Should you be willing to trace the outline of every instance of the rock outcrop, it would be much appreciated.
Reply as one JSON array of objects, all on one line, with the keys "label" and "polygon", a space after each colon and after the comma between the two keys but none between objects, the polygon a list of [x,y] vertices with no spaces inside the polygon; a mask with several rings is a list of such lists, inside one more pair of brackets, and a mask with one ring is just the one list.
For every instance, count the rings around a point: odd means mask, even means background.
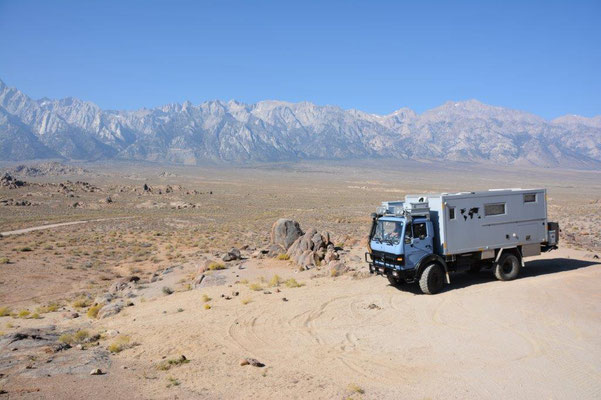
[{"label": "rock outcrop", "polygon": [[287,253],[292,260],[302,267],[309,268],[329,263],[333,261],[338,260],[339,256],[334,245],[331,241],[329,232],[320,233],[315,229],[310,229],[303,235],[297,238],[292,245],[288,248]]},{"label": "rock outcrop", "polygon": [[10,174],[6,173],[0,178],[0,187],[5,187],[9,189],[16,189],[20,187],[26,186],[27,184],[26,182],[13,178]]},{"label": "rock outcrop", "polygon": [[303,233],[298,222],[288,219],[282,219],[277,220],[273,225],[271,231],[271,242],[272,248],[269,250],[273,253],[277,253],[279,249],[279,253],[285,253],[291,246]]}]

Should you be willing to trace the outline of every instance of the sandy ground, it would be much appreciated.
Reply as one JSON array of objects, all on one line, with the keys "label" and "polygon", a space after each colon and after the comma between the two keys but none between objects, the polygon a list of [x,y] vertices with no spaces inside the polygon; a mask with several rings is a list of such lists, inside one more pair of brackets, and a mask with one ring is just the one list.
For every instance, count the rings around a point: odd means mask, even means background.
[{"label": "sandy ground", "polygon": [[[14,190],[0,189],[0,198],[32,201],[32,207],[6,206],[0,208],[1,231],[26,230],[0,239],[0,309],[10,307],[11,316],[0,317],[0,398],[133,399],[243,398],[412,399],[466,398],[601,399],[601,271],[599,262],[601,205],[599,172],[510,170],[498,175],[456,168],[424,168],[421,164],[401,178],[395,169],[384,171],[326,167],[247,169],[225,172],[208,169],[174,169],[178,178],[158,176],[156,169],[139,167],[139,175],[90,177],[99,189],[89,193],[81,185],[69,192],[57,192],[58,176],[51,185],[40,177],[32,181],[41,183]],[[523,186],[543,186],[549,188],[549,217],[561,221],[562,231],[559,250],[528,260],[518,280],[497,282],[489,271],[451,276],[452,284],[435,296],[422,295],[415,284],[394,289],[385,278],[367,275],[361,242],[369,228],[369,214],[380,201],[413,192],[513,186],[518,179]],[[300,221],[304,230],[312,227],[332,232],[345,253],[345,261],[354,271],[334,278],[325,270],[299,271],[290,261],[248,258],[268,243],[271,223],[282,216]],[[132,275],[140,277],[130,298],[128,289],[119,293],[120,300],[132,304],[104,320],[85,315],[88,310],[114,283]],[[245,260],[229,263],[229,269],[212,272],[195,288],[198,267],[218,258],[231,247],[244,247]],[[103,335],[81,348],[56,349],[60,335],[82,329]],[[267,286],[274,274],[303,283],[303,287]],[[115,355],[107,350],[118,335],[127,335],[131,345]],[[40,327],[45,337],[12,341],[15,334]],[[33,312],[56,301],[59,309],[21,318],[22,310]],[[188,362],[165,370],[156,367],[167,360],[176,360],[183,354]],[[265,367],[240,366],[240,358],[256,357]],[[195,208],[180,209],[169,206],[184,201]],[[90,303],[77,309],[75,300],[89,297]],[[141,193],[147,178],[154,192]],[[92,368],[101,368],[104,375],[90,376]],[[162,288],[170,287],[176,292],[167,296]],[[167,184],[175,186],[167,195]],[[251,290],[259,282],[261,290]]]},{"label": "sandy ground", "polygon": [[[601,397],[601,292],[601,264],[581,259],[585,254],[572,250],[560,250],[529,261],[520,279],[510,282],[496,282],[488,271],[476,275],[457,275],[444,292],[434,296],[421,295],[415,287],[396,289],[379,277],[356,279],[350,277],[303,279],[302,273],[295,277],[306,282],[306,286],[267,295],[233,287],[252,302],[243,307],[236,298],[227,302],[218,296],[233,290],[224,285],[176,294],[160,300],[143,303],[101,325],[125,332],[141,344],[118,355],[121,361],[130,363],[146,378],[138,378],[137,387],[146,398],[250,398],[391,398],[568,398],[593,399]],[[183,353],[191,362],[166,372],[159,372],[152,367],[164,357],[173,358]],[[266,364],[264,368],[240,367],[239,358],[251,356]],[[211,310],[203,310],[200,293],[213,297]],[[181,384],[175,388],[164,389],[167,377],[175,377]],[[358,385],[365,394],[354,393],[348,385]]]}]

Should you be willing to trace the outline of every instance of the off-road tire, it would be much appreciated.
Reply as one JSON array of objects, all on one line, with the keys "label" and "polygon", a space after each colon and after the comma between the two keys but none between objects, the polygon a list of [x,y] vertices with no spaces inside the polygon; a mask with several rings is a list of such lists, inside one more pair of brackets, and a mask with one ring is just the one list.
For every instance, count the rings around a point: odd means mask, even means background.
[{"label": "off-road tire", "polygon": [[497,279],[503,281],[507,281],[515,279],[518,275],[521,266],[519,258],[515,254],[507,252],[502,254],[499,260],[494,266],[494,274]]},{"label": "off-road tire", "polygon": [[399,286],[404,282],[399,278],[394,277],[391,273],[389,274],[387,274],[387,278],[390,284],[391,285],[397,287],[395,286]]},{"label": "off-road tire", "polygon": [[439,292],[442,288],[444,284],[444,272],[441,266],[437,264],[429,264],[425,269],[421,275],[419,282],[420,290],[425,294],[434,294]]}]

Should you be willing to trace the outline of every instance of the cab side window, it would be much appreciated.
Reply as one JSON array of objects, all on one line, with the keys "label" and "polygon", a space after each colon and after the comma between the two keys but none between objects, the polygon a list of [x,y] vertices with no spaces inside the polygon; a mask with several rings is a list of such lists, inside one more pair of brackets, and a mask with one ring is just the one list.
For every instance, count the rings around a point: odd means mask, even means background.
[{"label": "cab side window", "polygon": [[425,237],[427,236],[427,232],[426,223],[415,223],[411,226],[413,226],[413,237],[418,238]]},{"label": "cab side window", "polygon": [[405,243],[409,243],[411,240],[413,236],[412,235],[412,226],[413,225],[409,224],[406,226],[405,233]]}]

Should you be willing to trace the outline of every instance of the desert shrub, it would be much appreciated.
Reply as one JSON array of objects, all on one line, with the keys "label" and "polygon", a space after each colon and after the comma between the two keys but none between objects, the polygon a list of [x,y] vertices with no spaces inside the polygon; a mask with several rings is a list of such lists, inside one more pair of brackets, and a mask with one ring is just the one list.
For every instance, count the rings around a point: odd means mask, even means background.
[{"label": "desert shrub", "polygon": [[64,333],[59,336],[58,341],[62,343],[69,344],[70,344],[74,343],[74,339],[73,335],[68,333]]},{"label": "desert shrub", "polygon": [[73,301],[72,306],[75,308],[82,308],[87,307],[90,305],[91,301],[89,298],[85,297],[81,297]]},{"label": "desert shrub", "polygon": [[211,309],[211,305],[207,303],[205,304],[204,305],[204,309],[207,310]]},{"label": "desert shrub", "polygon": [[107,350],[111,352],[112,353],[118,353],[130,347],[131,347],[131,340],[128,336],[124,335],[120,335],[108,346]]},{"label": "desert shrub", "polygon": [[241,302],[243,305],[247,305],[249,303],[253,301],[249,298],[244,298],[246,299],[242,299]]},{"label": "desert shrub", "polygon": [[11,309],[8,307],[0,307],[0,317],[9,316],[11,313]]},{"label": "desert shrub", "polygon": [[165,285],[162,289],[162,292],[166,295],[171,295],[174,291],[170,288],[166,286]]},{"label": "desert shrub", "polygon": [[29,310],[23,309],[25,310],[20,310],[17,315],[18,318],[28,318],[30,316],[31,312]]},{"label": "desert shrub", "polygon": [[26,246],[21,248],[20,247],[19,251],[24,252],[30,252],[33,250],[30,247]]},{"label": "desert shrub", "polygon": [[351,392],[360,394],[364,394],[366,392],[361,387],[353,383],[352,383],[348,385],[348,390]]},{"label": "desert shrub", "polygon": [[211,299],[208,295],[204,294],[202,296],[202,301],[205,302],[205,303],[210,301]]},{"label": "desert shrub", "polygon": [[83,342],[90,337],[89,332],[86,330],[85,330],[81,329],[83,330],[78,330],[73,337],[74,341],[79,343]]},{"label": "desert shrub", "polygon": [[180,383],[176,378],[170,377],[169,376],[168,381],[169,382],[166,387],[169,388],[173,386],[179,386],[180,384]]},{"label": "desert shrub", "polygon": [[211,262],[208,267],[209,270],[221,270],[226,269],[225,265],[221,263],[215,262]]},{"label": "desert shrub", "polygon": [[191,362],[183,355],[176,359],[171,359],[165,360],[161,362],[157,365],[157,369],[163,371],[169,370],[171,367],[175,366],[179,366]]},{"label": "desert shrub", "polygon": [[275,287],[279,286],[282,282],[281,278],[280,278],[277,274],[273,276],[269,282],[269,286],[271,287]]},{"label": "desert shrub", "polygon": [[261,284],[259,283],[251,283],[248,288],[254,291],[258,291],[263,290],[263,288]]},{"label": "desert shrub", "polygon": [[278,261],[279,260],[289,260],[290,258],[290,256],[289,255],[285,253],[282,253],[277,256]]},{"label": "desert shrub", "polygon": [[98,314],[100,310],[104,305],[102,304],[95,304],[89,308],[87,312],[87,316],[90,318],[97,318]]},{"label": "desert shrub", "polygon": [[239,283],[245,285],[249,283],[248,279],[243,279],[239,281]]},{"label": "desert shrub", "polygon": [[285,285],[289,288],[297,288],[305,285],[302,283],[297,282],[294,278],[289,278],[285,283]]},{"label": "desert shrub", "polygon": [[36,312],[42,314],[51,312],[55,312],[59,309],[60,305],[59,304],[55,302],[51,302],[44,306],[41,306],[36,309]]},{"label": "desert shrub", "polygon": [[1,257],[3,258],[0,258],[0,264],[9,264],[10,262],[9,258],[5,257]]}]

